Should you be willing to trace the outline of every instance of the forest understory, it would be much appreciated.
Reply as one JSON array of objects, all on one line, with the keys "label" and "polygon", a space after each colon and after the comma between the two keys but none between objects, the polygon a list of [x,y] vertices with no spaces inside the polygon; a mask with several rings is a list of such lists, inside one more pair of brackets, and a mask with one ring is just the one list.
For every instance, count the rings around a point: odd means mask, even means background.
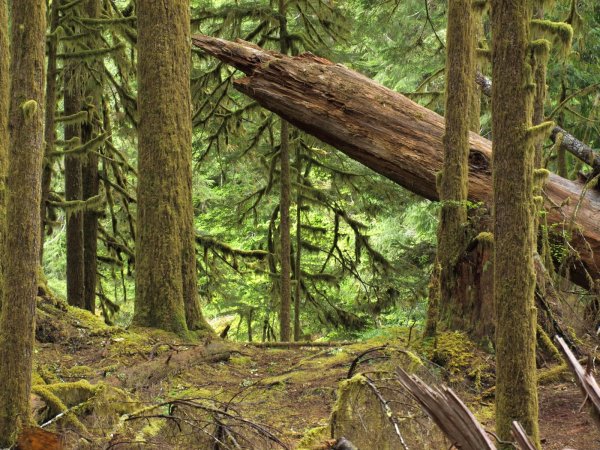
[{"label": "forest understory", "polygon": [[[400,327],[387,329],[379,336],[359,342],[316,342],[311,345],[233,342],[214,336],[190,342],[164,331],[140,328],[130,330],[106,325],[97,317],[46,294],[39,298],[31,405],[34,418],[44,429],[57,434],[66,449],[237,449],[292,449],[321,450],[333,448],[336,440],[343,436],[361,450],[381,450],[403,448],[382,405],[362,378],[370,380],[389,404],[407,449],[449,449],[450,443],[410,396],[395,383],[393,373],[399,367],[416,374],[429,385],[449,385],[465,401],[488,432],[494,431],[494,357],[476,346],[461,332],[442,332],[435,342],[424,340],[414,329]],[[567,366],[540,352],[538,363],[541,441],[546,450],[570,448],[582,450],[600,448],[600,434],[583,402],[583,397]],[[583,348],[594,350],[595,339],[589,338]],[[43,440],[36,431],[33,436],[23,435],[22,439]]]}]

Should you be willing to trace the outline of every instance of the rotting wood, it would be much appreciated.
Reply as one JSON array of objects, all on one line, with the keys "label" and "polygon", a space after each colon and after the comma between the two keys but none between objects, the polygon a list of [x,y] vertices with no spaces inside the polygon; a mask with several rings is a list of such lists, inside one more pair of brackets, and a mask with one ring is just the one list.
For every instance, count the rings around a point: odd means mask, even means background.
[{"label": "rotting wood", "polygon": [[451,389],[444,386],[440,388],[433,388],[428,386],[415,375],[410,375],[400,368],[396,372],[400,382],[415,399],[423,409],[448,437],[455,447],[464,450],[497,450],[483,428],[470,411]]},{"label": "rotting wood", "polygon": [[516,421],[512,421],[512,433],[518,446],[523,450],[537,450],[533,443],[530,440],[522,426]]},{"label": "rotting wood", "polygon": [[251,346],[261,348],[289,348],[312,347],[324,347],[328,348],[346,346],[354,344],[353,342],[341,341],[322,342],[300,341],[294,342],[248,342],[244,345]]},{"label": "rotting wood", "polygon": [[[236,67],[249,76],[234,81],[235,88],[258,101],[262,106],[276,113],[297,127],[342,151],[352,158],[409,190],[430,200],[438,200],[435,177],[443,165],[442,140],[444,132],[444,119],[437,114],[355,72],[343,66],[309,54],[292,57],[266,51],[242,41],[232,42],[196,34],[193,38],[194,45],[223,61]],[[570,238],[569,244],[579,257],[579,261],[570,263],[567,271],[572,281],[586,288],[593,287],[594,280],[600,279],[600,224],[595,216],[600,207],[600,193],[584,189],[584,184],[578,181],[571,181],[551,173],[543,189],[548,225],[557,233]],[[469,200],[476,203],[491,203],[491,141],[472,133],[470,137],[469,173]]]},{"label": "rotting wood", "polygon": [[591,405],[591,416],[593,417],[595,425],[600,429],[600,388],[592,372],[592,365],[590,360],[588,363],[588,367],[584,368],[579,362],[563,338],[559,336],[555,336],[555,340],[558,345],[559,350],[563,353],[568,364],[575,376],[577,383],[585,396],[585,401]]}]

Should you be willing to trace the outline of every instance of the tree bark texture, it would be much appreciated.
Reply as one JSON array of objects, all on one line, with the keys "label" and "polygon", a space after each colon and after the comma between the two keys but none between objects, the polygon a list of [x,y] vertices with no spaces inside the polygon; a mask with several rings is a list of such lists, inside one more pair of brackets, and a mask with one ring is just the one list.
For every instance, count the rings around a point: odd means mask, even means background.
[{"label": "tree bark texture", "polygon": [[[290,135],[289,124],[281,118],[280,137],[280,232],[281,256],[280,307],[280,340],[286,342],[291,340],[291,236],[290,229],[291,225],[290,216],[291,194],[290,161],[290,146],[289,139]],[[287,19],[285,1],[278,0],[278,8],[280,25],[279,36],[281,53],[285,55],[288,51]]]},{"label": "tree bark texture", "polygon": [[[69,304],[80,308],[84,308],[85,277],[84,272],[84,246],[83,211],[77,209],[67,210],[66,239],[67,291],[67,300]],[[64,114],[68,116],[77,114],[81,111],[83,102],[83,91],[77,75],[79,63],[73,62],[68,64],[63,68],[64,80]],[[82,201],[83,195],[82,160],[79,155],[72,156],[66,155],[64,159],[64,171],[65,197],[66,201]],[[69,141],[74,139],[81,140],[81,122],[69,124],[65,124],[64,133],[64,140]]]},{"label": "tree bark texture", "polygon": [[11,252],[4,255],[6,263],[3,303],[0,324],[0,448],[10,447],[14,442],[19,428],[28,423],[34,336],[34,330],[40,238],[40,225],[41,173],[44,148],[44,81],[46,30],[46,2],[38,0],[11,1],[11,92],[9,122],[10,143],[9,148],[9,167],[7,181],[7,202],[6,243]]},{"label": "tree bark texture", "polygon": [[[345,67],[309,54],[292,57],[265,51],[251,44],[243,42],[232,42],[205,36],[194,36],[193,41],[196,46],[245,72],[248,76],[235,82],[236,88],[256,100],[264,107],[278,114],[295,126],[344,152],[349,156],[415,193],[431,200],[437,200],[436,175],[443,167],[442,139],[445,126],[443,117]],[[597,220],[597,212],[600,208],[600,194],[592,190],[582,195],[583,184],[551,174],[543,189],[548,225],[570,236],[570,244],[579,252],[580,262],[570,262],[568,269],[570,278],[581,286],[590,287],[590,281],[600,279],[600,224]],[[471,132],[469,139],[469,201],[491,204],[492,196],[491,163],[491,142]]]},{"label": "tree bark texture", "polygon": [[494,300],[496,316],[496,431],[501,441],[511,441],[511,423],[518,420],[539,448],[538,407],[536,372],[536,311],[534,303],[535,279],[533,260],[536,238],[536,208],[533,201],[535,148],[532,133],[533,100],[535,92],[534,69],[531,65],[531,55],[529,26],[533,3],[529,0],[493,0],[491,9],[493,86],[492,91],[493,171],[494,261]]},{"label": "tree bark texture", "polygon": [[136,248],[136,295],[134,321],[137,325],[155,327],[184,334],[190,329],[207,328],[199,308],[196,285],[197,281],[191,185],[191,103],[189,82],[190,70],[190,45],[189,0],[140,0],[138,4],[138,47],[139,55],[138,72],[139,144],[138,167],[138,226]]},{"label": "tree bark texture", "polygon": [[58,37],[55,32],[59,22],[59,7],[58,2],[52,2],[50,5],[51,10],[50,15],[50,33],[47,39],[47,62],[46,85],[45,124],[45,154],[43,162],[42,179],[42,193],[40,207],[41,220],[40,235],[40,263],[43,258],[44,242],[48,217],[48,213],[47,202],[50,191],[53,169],[53,161],[49,155],[53,152],[56,139],[56,128],[55,124],[57,97],[57,65]]},{"label": "tree bark texture", "polygon": [[465,250],[468,238],[466,234],[467,216],[470,115],[474,93],[475,59],[473,44],[474,23],[470,0],[449,0],[446,55],[446,100],[445,104],[446,124],[443,140],[444,154],[444,163],[438,188],[441,205],[438,233],[437,259],[440,265],[440,290],[439,305],[441,321],[454,322],[454,316],[461,316],[462,311],[455,307],[460,301],[457,297],[459,293],[456,289],[457,275],[455,268]]},{"label": "tree bark texture", "polygon": [[10,59],[8,17],[8,9],[7,0],[0,0],[0,309],[1,311],[3,292],[4,257],[6,253],[5,241],[6,209],[6,179],[8,167],[9,143],[8,118],[9,114],[10,100],[9,87],[10,89],[10,78],[9,69]]},{"label": "tree bark texture", "polygon": [[[84,295],[83,302],[84,308],[93,313],[95,312],[97,277],[97,250],[98,228],[98,213],[94,210],[87,210],[83,212],[84,282]],[[85,99],[91,100],[91,104],[86,106],[88,110],[88,120],[82,124],[82,143],[89,142],[101,132],[103,124],[102,115],[102,87],[94,75],[90,72],[87,77]],[[84,200],[98,195],[99,191],[98,155],[93,152],[88,152],[82,163],[82,177],[83,181],[82,196]],[[88,0],[85,6],[85,15],[89,18],[99,18],[101,14],[101,2],[97,0]],[[102,45],[100,29],[93,29],[88,40],[88,48],[95,48]],[[101,61],[94,61],[89,63],[101,74]]]},{"label": "tree bark texture", "polygon": [[302,257],[302,220],[301,216],[302,208],[302,202],[301,187],[303,182],[302,175],[302,148],[299,144],[296,148],[296,158],[295,162],[297,191],[296,196],[296,244],[295,255],[294,278],[295,282],[294,297],[294,341],[299,341],[301,338],[301,324],[300,319],[302,284],[302,273],[301,269]]},{"label": "tree bark texture", "polygon": [[291,188],[290,169],[289,134],[289,124],[282,118],[281,123],[280,159],[281,163],[281,171],[280,178],[281,182],[280,191],[280,228],[281,250],[281,287],[280,312],[279,316],[280,322],[280,340],[286,342],[291,340],[291,251],[290,218]]}]

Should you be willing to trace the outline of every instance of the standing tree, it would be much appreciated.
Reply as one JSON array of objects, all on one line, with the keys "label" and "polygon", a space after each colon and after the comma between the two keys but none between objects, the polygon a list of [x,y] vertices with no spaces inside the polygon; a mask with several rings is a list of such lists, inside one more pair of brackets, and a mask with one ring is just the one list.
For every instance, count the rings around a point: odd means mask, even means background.
[{"label": "standing tree", "polygon": [[455,267],[465,248],[467,240],[466,232],[467,214],[468,172],[470,113],[472,102],[475,72],[473,38],[475,22],[472,17],[471,2],[467,0],[450,0],[448,12],[446,72],[446,127],[443,139],[444,149],[444,166],[439,184],[439,195],[441,203],[441,211],[438,235],[438,259],[440,266],[440,309],[443,321],[453,323],[453,315],[459,315],[463,312],[456,306],[462,301],[457,297]]},{"label": "standing tree", "polygon": [[11,64],[10,69],[12,84],[9,119],[10,144],[9,167],[7,182],[7,202],[6,243],[11,252],[3,255],[5,262],[5,286],[0,317],[0,409],[0,448],[9,447],[13,444],[20,427],[28,422],[34,337],[34,329],[40,238],[40,224],[41,172],[44,147],[44,80],[46,29],[46,2],[42,0],[11,1]]},{"label": "standing tree", "polygon": [[[84,272],[84,247],[83,212],[80,206],[67,212],[66,235],[67,291],[67,299],[69,304],[77,307],[84,308],[85,277]],[[63,70],[64,114],[64,140],[77,145],[81,143],[81,131],[83,99],[84,95],[82,83],[80,81],[84,73],[82,63],[75,58],[69,56],[69,60],[64,66]],[[65,199],[72,204],[80,204],[83,198],[82,159],[78,154],[69,153],[65,155],[64,164]],[[78,22],[73,21],[74,28],[69,30],[69,34],[74,35],[80,33],[80,26]],[[65,52],[64,56],[75,52],[75,48],[72,47]]]},{"label": "standing tree", "polygon": [[152,0],[141,0],[137,3],[139,60],[138,67],[139,150],[138,161],[138,225],[136,248],[136,295],[134,321],[137,325],[155,327],[183,334],[189,330],[208,329],[199,308],[196,283],[197,279],[191,186],[192,182],[191,153],[192,132],[190,82],[190,25],[189,0],[168,0],[160,2]]},{"label": "standing tree", "polygon": [[493,77],[492,102],[494,231],[494,300],[496,307],[496,429],[501,440],[511,440],[511,421],[519,421],[539,448],[538,409],[535,350],[536,338],[536,310],[534,304],[535,277],[533,263],[536,223],[534,215],[535,209],[533,198],[534,144],[545,125],[532,128],[533,98],[535,86],[532,79],[534,71],[530,64],[530,24],[532,5],[530,0],[496,0],[492,2],[491,21],[493,38],[492,51]]},{"label": "standing tree", "polygon": [[6,178],[8,165],[9,143],[8,120],[10,98],[9,93],[10,80],[9,75],[9,64],[10,58],[8,29],[8,10],[6,0],[0,0],[0,309],[2,304],[5,244],[6,197]]},{"label": "standing tree", "polygon": [[[290,170],[290,161],[289,124],[284,119],[280,119],[281,123],[280,134],[280,163],[281,167],[280,182],[280,215],[281,263],[280,284],[281,292],[279,317],[280,321],[280,341],[290,341],[291,335],[291,325],[290,321],[291,313],[291,247],[290,224],[291,185]],[[279,32],[280,50],[282,54],[287,54],[289,46],[287,32],[287,22],[285,0],[279,0],[279,12],[280,28]]]}]

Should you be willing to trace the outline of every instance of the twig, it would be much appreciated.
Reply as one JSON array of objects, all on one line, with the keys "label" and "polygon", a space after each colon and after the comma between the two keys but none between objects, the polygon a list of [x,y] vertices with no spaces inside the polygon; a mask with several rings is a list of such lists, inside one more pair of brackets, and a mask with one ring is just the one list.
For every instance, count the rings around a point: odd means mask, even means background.
[{"label": "twig", "polygon": [[388,404],[388,401],[384,398],[379,390],[372,381],[369,377],[365,376],[366,383],[371,389],[375,395],[378,399],[385,415],[393,425],[395,432],[399,439],[402,446],[405,450],[409,450],[409,449],[403,437],[400,432],[399,425],[393,413]]}]

